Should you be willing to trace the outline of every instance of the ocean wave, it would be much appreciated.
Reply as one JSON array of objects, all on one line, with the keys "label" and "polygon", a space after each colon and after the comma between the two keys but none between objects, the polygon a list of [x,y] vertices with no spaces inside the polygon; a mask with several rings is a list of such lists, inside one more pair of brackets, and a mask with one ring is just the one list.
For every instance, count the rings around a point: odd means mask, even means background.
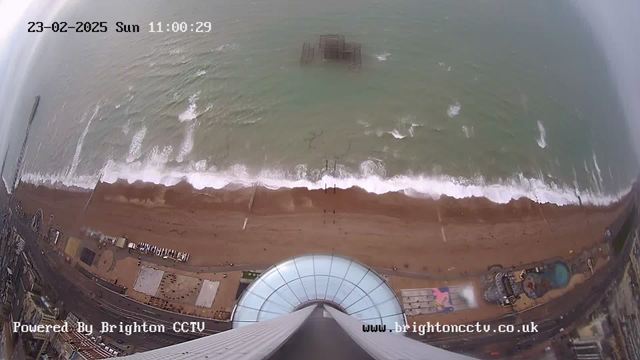
[{"label": "ocean wave", "polygon": [[384,54],[376,55],[375,56],[378,61],[386,61],[387,59],[391,54],[389,53],[382,53]]},{"label": "ocean wave", "polygon": [[540,135],[540,136],[537,140],[537,145],[538,143],[539,147],[544,149],[547,145],[546,140],[546,131],[543,125],[539,120],[538,122],[537,122]]},{"label": "ocean wave", "polygon": [[70,177],[64,171],[59,173],[48,174],[36,173],[26,173],[21,176],[21,182],[37,185],[44,185],[55,188],[63,187],[70,188],[74,187],[89,190],[94,188],[100,179],[100,174],[92,175],[88,176],[86,175]]},{"label": "ocean wave", "polygon": [[461,105],[456,101],[454,104],[450,105],[447,111],[448,116],[451,118],[452,118],[458,115],[460,111],[461,107]]},{"label": "ocean wave", "polygon": [[[396,122],[397,126],[391,131],[387,131],[387,133],[392,135],[395,139],[404,139],[408,136],[413,137],[414,135],[414,129],[417,127],[425,126],[422,124],[412,122],[415,121],[415,116],[410,115],[399,118]],[[366,130],[364,134],[371,134],[370,130]],[[365,128],[370,125],[366,122]],[[378,131],[379,138],[382,134]]]},{"label": "ocean wave", "polygon": [[138,159],[141,155],[142,143],[146,135],[147,131],[147,127],[143,126],[142,128],[135,133],[132,139],[130,146],[128,155],[126,159],[126,163],[130,163]]},{"label": "ocean wave", "polygon": [[577,174],[574,166],[572,166],[573,176],[574,176],[573,185],[575,189],[579,189],[578,181],[577,178]]},{"label": "ocean wave", "polygon": [[540,203],[551,203],[559,205],[579,204],[579,198],[583,204],[606,205],[616,202],[631,190],[631,186],[615,194],[607,194],[585,190],[580,191],[573,187],[562,185],[536,178],[526,178],[520,173],[509,178],[491,182],[480,176],[473,178],[456,177],[444,175],[410,174],[387,177],[384,163],[378,159],[367,160],[360,164],[359,171],[353,171],[340,164],[332,174],[324,172],[320,169],[310,170],[304,165],[298,165],[294,170],[274,169],[265,169],[254,175],[242,164],[237,164],[225,169],[219,169],[214,166],[206,169],[206,161],[202,160],[174,167],[167,166],[172,150],[169,145],[161,150],[156,146],[144,161],[136,161],[128,164],[109,160],[99,174],[70,177],[65,174],[51,174],[25,173],[20,180],[32,184],[52,186],[61,185],[92,189],[99,179],[108,183],[113,183],[121,179],[131,183],[139,181],[171,186],[185,180],[197,189],[210,188],[219,189],[229,186],[249,187],[258,184],[270,189],[293,188],[322,189],[326,186],[344,189],[359,187],[371,193],[380,194],[392,192],[400,192],[413,197],[427,197],[437,199],[444,195],[458,199],[474,197],[483,197],[495,203],[507,203],[512,200],[527,198]]},{"label": "ocean wave", "polygon": [[414,135],[414,128],[419,127],[425,126],[422,124],[412,123],[409,128],[408,130],[411,137],[415,136]]},{"label": "ocean wave", "polygon": [[196,122],[191,122],[188,126],[185,132],[184,138],[180,148],[180,151],[176,159],[177,162],[183,162],[185,156],[189,155],[193,149],[194,145],[194,134],[195,130]]},{"label": "ocean wave", "polygon": [[195,119],[197,116],[197,105],[196,103],[198,99],[199,93],[199,92],[195,94],[194,94],[189,97],[189,105],[188,109],[179,115],[179,121],[182,122],[189,121]]},{"label": "ocean wave", "polygon": [[596,156],[595,151],[592,152],[593,157],[593,161],[595,169],[596,169],[599,181],[599,185],[602,190],[603,184],[603,180],[600,167],[599,167]]},{"label": "ocean wave", "polygon": [[199,70],[196,72],[196,76],[200,76],[205,74],[207,73],[206,70]]},{"label": "ocean wave", "polygon": [[129,118],[126,123],[122,126],[121,131],[126,135],[130,132],[131,128],[131,122]]},{"label": "ocean wave", "polygon": [[235,43],[231,43],[229,44],[224,44],[214,49],[214,51],[220,52],[224,52],[235,49],[239,46]]},{"label": "ocean wave", "polygon": [[240,122],[239,124],[242,125],[251,125],[256,123],[262,120],[262,117],[260,117],[255,119],[249,120],[245,120]]},{"label": "ocean wave", "polygon": [[358,118],[357,123],[360,125],[366,128],[370,127],[371,125],[371,124],[361,119],[359,119]]},{"label": "ocean wave", "polygon": [[393,130],[387,133],[391,134],[394,138],[399,139],[403,139],[407,136],[400,134],[400,133],[397,129],[393,129]]},{"label": "ocean wave", "polygon": [[4,184],[7,194],[11,194],[12,192],[12,188],[11,190],[10,185],[7,181],[6,179],[2,174],[2,180]]},{"label": "ocean wave", "polygon": [[69,177],[74,177],[78,166],[80,161],[80,155],[83,145],[84,140],[88,132],[90,126],[100,107],[99,105],[96,105],[93,115],[92,115],[78,141],[71,165],[67,175]]},{"label": "ocean wave", "polygon": [[384,178],[386,174],[386,168],[382,160],[373,158],[365,161],[360,164],[360,175],[364,178]]},{"label": "ocean wave", "polygon": [[474,130],[473,126],[468,127],[466,126],[462,126],[462,130],[465,135],[466,138],[470,138],[474,137]]}]

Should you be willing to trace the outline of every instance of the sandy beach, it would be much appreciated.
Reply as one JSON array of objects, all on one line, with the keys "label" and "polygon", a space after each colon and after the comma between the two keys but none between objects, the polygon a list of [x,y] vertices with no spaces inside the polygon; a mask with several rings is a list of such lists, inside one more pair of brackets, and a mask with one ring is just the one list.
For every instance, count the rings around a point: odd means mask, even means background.
[{"label": "sandy beach", "polygon": [[[46,223],[53,213],[52,225],[61,229],[67,235],[78,234],[81,227],[89,227],[111,235],[122,235],[135,242],[145,242],[191,253],[190,265],[213,266],[223,263],[270,265],[291,256],[308,253],[334,253],[355,258],[371,266],[425,274],[444,278],[484,272],[492,264],[507,266],[526,264],[554,257],[568,257],[603,240],[604,231],[623,209],[628,199],[607,207],[540,205],[525,198],[505,204],[495,204],[483,198],[454,199],[444,197],[438,200],[412,198],[401,193],[371,194],[357,188],[328,190],[246,188],[214,190],[197,190],[185,183],[169,187],[139,182],[131,184],[119,182],[114,184],[100,183],[94,193],[21,184],[16,193],[25,211],[31,213],[42,207]],[[251,212],[249,206],[253,195]]]}]

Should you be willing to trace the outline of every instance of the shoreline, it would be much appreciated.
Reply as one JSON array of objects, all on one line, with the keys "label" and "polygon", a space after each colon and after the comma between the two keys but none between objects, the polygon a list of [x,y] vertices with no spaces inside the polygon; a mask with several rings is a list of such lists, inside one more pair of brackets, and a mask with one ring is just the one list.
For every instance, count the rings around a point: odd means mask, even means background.
[{"label": "shoreline", "polygon": [[[289,257],[307,253],[334,253],[355,258],[370,266],[454,278],[464,274],[486,271],[488,266],[499,264],[505,267],[516,266],[554,257],[567,257],[604,240],[604,230],[615,220],[631,197],[627,195],[621,202],[607,206],[563,206],[536,203],[528,199],[513,200],[507,204],[497,204],[483,198],[454,199],[445,196],[438,200],[408,197],[402,193],[372,194],[361,189],[309,190],[300,188],[272,190],[263,187],[215,190],[211,189],[197,190],[187,183],[169,186],[121,181],[114,184],[100,183],[93,193],[69,191],[22,183],[15,193],[25,212],[32,213],[42,207],[45,220],[54,215],[51,225],[63,230],[63,237],[70,235],[78,236],[80,228],[84,226],[99,230],[106,234],[127,236],[133,242],[145,242],[192,253],[189,266],[214,266],[231,262],[238,264],[272,264]],[[253,196],[251,212],[249,207]]]},{"label": "shoreline", "polygon": [[310,191],[336,187],[343,190],[358,188],[373,194],[380,195],[391,193],[399,193],[416,198],[428,198],[437,200],[442,197],[448,197],[460,200],[468,198],[485,198],[497,204],[506,204],[514,200],[525,198],[541,204],[572,205],[582,204],[604,206],[617,202],[629,193],[633,187],[633,183],[612,194],[577,189],[575,185],[558,185],[552,180],[549,184],[540,178],[527,178],[521,173],[489,183],[481,176],[470,178],[441,175],[401,175],[384,178],[366,171],[362,174],[345,173],[337,177],[330,175],[326,171],[320,172],[322,176],[317,180],[311,180],[278,171],[268,172],[253,176],[247,175],[245,166],[237,165],[219,173],[196,171],[207,164],[190,164],[186,169],[169,170],[162,168],[122,169],[114,164],[115,168],[104,168],[100,174],[89,176],[82,176],[72,179],[64,176],[27,173],[22,176],[21,183],[60,189],[69,189],[75,191],[92,191],[99,183],[120,184],[124,183],[133,184],[142,182],[150,185],[175,186],[186,183],[198,191],[233,189],[244,187],[253,188],[256,184],[271,190],[286,190],[305,189]]}]

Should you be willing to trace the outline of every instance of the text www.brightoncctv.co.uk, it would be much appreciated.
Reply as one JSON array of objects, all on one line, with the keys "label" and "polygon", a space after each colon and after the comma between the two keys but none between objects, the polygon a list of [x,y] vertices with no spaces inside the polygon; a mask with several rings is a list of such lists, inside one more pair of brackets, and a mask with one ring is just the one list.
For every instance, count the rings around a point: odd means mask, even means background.
[{"label": "text www.brightoncctv.co.uk", "polygon": [[424,324],[418,324],[408,325],[395,323],[394,328],[389,328],[385,325],[378,325],[362,324],[362,332],[389,332],[393,331],[398,332],[412,332],[417,333],[422,336],[428,333],[515,333],[534,333],[538,332],[538,325],[533,322],[518,325],[504,324],[493,326],[489,324],[481,324],[477,321],[475,324],[453,325],[428,322]]}]

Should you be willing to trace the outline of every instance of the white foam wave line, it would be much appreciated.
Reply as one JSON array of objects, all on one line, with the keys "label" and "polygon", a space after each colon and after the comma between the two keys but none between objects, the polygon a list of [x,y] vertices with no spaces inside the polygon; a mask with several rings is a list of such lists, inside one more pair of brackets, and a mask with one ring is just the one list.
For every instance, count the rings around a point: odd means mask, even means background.
[{"label": "white foam wave line", "polygon": [[[173,150],[172,146],[164,146],[161,151],[159,146],[154,146],[154,147],[147,157],[144,164],[145,168],[150,169],[162,169],[169,160],[171,153],[172,155]],[[107,164],[104,169],[109,169],[109,164],[116,165],[117,163],[112,161],[112,162]]]},{"label": "white foam wave line", "polygon": [[602,187],[603,179],[601,174],[601,170],[598,164],[596,156],[595,151],[592,152],[593,157],[593,161],[595,169],[596,169],[599,181],[599,185],[601,189]]},{"label": "white foam wave line", "polygon": [[49,129],[51,124],[55,122],[57,118],[57,114],[54,114],[54,117],[50,120],[47,122],[47,129]]},{"label": "white foam wave line", "polygon": [[41,149],[42,145],[42,141],[40,142],[39,143],[38,148],[36,154],[34,158],[37,159],[38,159],[39,153],[39,152]]},{"label": "white foam wave line", "polygon": [[11,194],[12,192],[5,177],[4,176],[3,174],[2,178],[7,194]]},{"label": "white foam wave line", "polygon": [[386,61],[387,59],[391,54],[389,53],[382,53],[384,54],[376,55],[375,56],[378,61]]},{"label": "white foam wave line", "polygon": [[197,116],[197,105],[196,103],[198,99],[199,93],[198,91],[198,93],[191,95],[189,99],[189,105],[188,109],[179,115],[179,121],[182,122],[189,121],[195,119]]},{"label": "white foam wave line", "polygon": [[415,136],[414,135],[414,128],[416,127],[420,127],[424,125],[422,124],[412,123],[408,130],[411,137]]},{"label": "white foam wave line", "polygon": [[402,135],[397,129],[392,129],[394,130],[387,133],[391,134],[394,138],[399,139],[403,139],[407,136]]},{"label": "white foam wave line", "polygon": [[[120,179],[130,182],[141,181],[171,186],[185,180],[198,189],[209,188],[220,189],[230,185],[249,187],[257,183],[271,189],[292,188],[322,189],[326,186],[344,189],[359,187],[371,193],[380,194],[399,191],[413,197],[428,197],[437,199],[444,195],[458,199],[473,197],[484,197],[495,203],[507,203],[512,200],[526,198],[542,203],[551,203],[560,205],[579,204],[578,195],[584,204],[607,205],[617,201],[631,190],[631,186],[615,194],[605,194],[588,190],[578,192],[573,188],[553,183],[545,183],[542,179],[525,178],[522,174],[492,183],[481,177],[470,179],[443,175],[439,176],[419,175],[415,176],[401,175],[388,178],[384,176],[384,171],[378,162],[370,160],[363,163],[359,173],[353,173],[343,168],[339,169],[337,176],[321,175],[317,181],[301,178],[287,171],[279,170],[264,170],[257,175],[250,175],[245,166],[241,164],[218,170],[214,167],[203,171],[207,163],[195,162],[176,168],[165,168],[171,150],[168,146],[161,152],[156,148],[144,163],[137,161],[131,164],[108,162],[102,172],[102,181],[113,183]],[[23,181],[35,184],[46,185],[60,183],[66,186],[76,186],[90,189],[94,187],[100,175],[82,176],[72,179],[63,175],[45,175],[36,173],[23,175]]]},{"label": "white foam wave line", "polygon": [[185,132],[184,138],[180,148],[180,151],[176,159],[177,162],[182,162],[184,159],[184,157],[190,154],[193,148],[194,144],[194,134],[196,122],[191,122],[188,126]]},{"label": "white foam wave line", "polygon": [[126,123],[125,123],[121,129],[122,132],[126,135],[130,132],[131,128],[130,126],[131,122],[131,121],[129,118]]},{"label": "white foam wave line", "polygon": [[87,123],[85,128],[78,141],[72,162],[72,163],[67,175],[69,178],[74,176],[80,161],[80,155],[82,148],[84,140],[87,134],[92,121],[100,108],[97,104],[93,114]]},{"label": "white foam wave line", "polygon": [[540,135],[539,139],[537,139],[537,143],[539,146],[539,147],[544,149],[547,145],[546,140],[546,131],[541,121],[539,121],[537,122]]},{"label": "white foam wave line", "polygon": [[469,138],[474,137],[474,130],[473,126],[468,127],[466,126],[462,126],[462,130],[465,135],[466,138]]},{"label": "white foam wave line", "polygon": [[92,175],[86,175],[70,177],[64,172],[52,174],[32,173],[26,173],[22,175],[21,180],[23,182],[36,185],[43,185],[55,187],[76,187],[89,190],[94,188],[100,178],[100,174]]},{"label": "white foam wave line", "polygon": [[129,148],[129,152],[125,162],[130,163],[138,159],[141,155],[142,143],[146,135],[147,131],[147,127],[143,126],[142,128],[135,133],[133,137]]},{"label": "white foam wave line", "polygon": [[447,113],[450,118],[452,118],[458,115],[461,108],[461,106],[456,100],[456,103],[449,106]]},{"label": "white foam wave line", "polygon": [[230,43],[232,44],[224,44],[214,49],[214,51],[223,52],[236,49],[238,46],[238,44],[234,43]]},{"label": "white foam wave line", "polygon": [[598,192],[601,191],[601,188],[596,178],[594,173],[592,172],[591,174],[593,181],[595,185],[595,187]]},{"label": "white foam wave line", "polygon": [[371,125],[371,124],[363,120],[359,119],[358,121],[357,119],[357,123],[362,126],[366,128],[370,127]]},{"label": "white foam wave line", "polygon": [[592,171],[590,171],[585,158],[583,161],[584,169],[588,176],[588,178],[587,178],[591,187],[597,189],[595,190],[599,190],[597,181]]}]

